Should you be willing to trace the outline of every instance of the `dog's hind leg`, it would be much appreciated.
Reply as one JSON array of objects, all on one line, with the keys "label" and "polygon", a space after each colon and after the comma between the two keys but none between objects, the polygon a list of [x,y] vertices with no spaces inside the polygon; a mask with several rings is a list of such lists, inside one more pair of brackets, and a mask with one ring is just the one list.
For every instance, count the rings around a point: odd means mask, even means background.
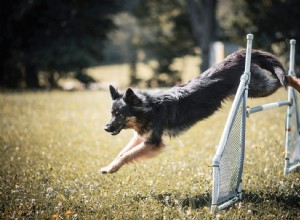
[{"label": "dog's hind leg", "polygon": [[138,146],[133,147],[118,157],[110,164],[108,166],[101,169],[100,172],[104,174],[117,172],[123,165],[129,163],[142,159],[153,157],[157,155],[162,149],[165,145],[162,142],[157,145],[149,144],[145,142],[143,142],[137,145]]},{"label": "dog's hind leg", "polygon": [[290,86],[297,90],[299,93],[300,91],[300,79],[297,78],[293,76],[286,76],[288,86]]}]

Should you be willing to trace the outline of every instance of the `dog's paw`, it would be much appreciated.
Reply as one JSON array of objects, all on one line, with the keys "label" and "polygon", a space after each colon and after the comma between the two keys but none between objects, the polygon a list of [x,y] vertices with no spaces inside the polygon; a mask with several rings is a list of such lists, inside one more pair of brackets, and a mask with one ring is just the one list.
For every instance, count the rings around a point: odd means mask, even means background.
[{"label": "dog's paw", "polygon": [[107,166],[102,168],[99,170],[99,173],[104,174],[109,174],[114,173],[118,171],[118,168],[116,167],[111,166]]}]

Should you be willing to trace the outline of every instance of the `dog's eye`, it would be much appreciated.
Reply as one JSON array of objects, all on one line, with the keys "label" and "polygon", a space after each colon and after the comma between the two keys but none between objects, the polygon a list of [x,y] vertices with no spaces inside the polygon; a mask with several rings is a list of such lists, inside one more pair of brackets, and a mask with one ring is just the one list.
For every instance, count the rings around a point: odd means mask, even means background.
[{"label": "dog's eye", "polygon": [[113,110],[112,115],[116,116],[120,115],[120,112],[118,111],[114,111]]}]

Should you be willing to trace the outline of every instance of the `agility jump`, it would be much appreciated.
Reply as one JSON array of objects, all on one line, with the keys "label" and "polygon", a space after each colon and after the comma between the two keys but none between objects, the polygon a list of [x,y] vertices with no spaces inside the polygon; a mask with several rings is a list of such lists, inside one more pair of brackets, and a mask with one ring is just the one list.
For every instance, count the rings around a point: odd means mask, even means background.
[{"label": "agility jump", "polygon": [[[209,117],[221,108],[223,102],[229,97],[236,96],[233,106],[235,106],[230,114],[231,118],[228,123],[233,123],[235,118],[242,121],[238,124],[244,131],[244,123],[246,111],[245,104],[248,96],[253,98],[269,96],[282,87],[292,86],[300,92],[300,80],[290,76],[288,76],[279,60],[273,54],[258,50],[253,50],[248,46],[247,50],[240,50],[233,53],[228,56],[221,62],[213,66],[195,78],[185,84],[177,86],[167,90],[149,91],[135,91],[129,88],[124,92],[121,92],[112,86],[109,87],[112,100],[111,119],[105,127],[105,130],[115,136],[124,129],[133,129],[135,132],[131,140],[110,164],[100,169],[101,174],[105,174],[117,172],[123,165],[146,158],[152,157],[160,153],[164,146],[163,137],[167,136],[171,137],[178,136],[198,122]],[[236,129],[231,129],[231,124],[226,126],[220,147],[222,150],[228,142],[228,134]],[[214,163],[214,167],[223,167],[222,163],[228,163],[226,159],[220,159],[219,163]],[[244,132],[239,132],[235,135],[239,137],[242,142],[244,139]],[[223,169],[215,176],[222,175],[222,178],[230,178],[230,176],[223,175]],[[224,158],[225,153],[219,150],[218,154]],[[238,147],[235,152],[241,151],[243,155],[243,148]],[[240,166],[233,172],[241,173]],[[245,67],[245,59],[247,66],[245,73],[243,74]],[[222,192],[217,187],[215,191]],[[235,146],[239,146],[239,144],[229,144]],[[236,155],[229,153],[227,156]],[[253,40],[249,39],[249,45]],[[251,71],[251,82],[250,79],[250,69]],[[231,140],[236,142],[236,138]],[[236,157],[243,158],[242,155]]]},{"label": "agility jump", "polygon": [[292,85],[295,81],[295,60],[295,40],[290,40],[290,63],[288,75],[286,79],[288,87],[288,96],[287,100],[267,104],[251,108],[246,108],[251,75],[250,69],[251,63],[253,34],[247,34],[247,44],[245,64],[245,69],[240,81],[230,112],[225,125],[217,151],[213,159],[213,178],[212,201],[211,211],[214,212],[228,207],[242,198],[242,178],[245,150],[246,118],[254,113],[283,106],[287,106],[286,124],[285,155],[285,162],[284,173],[287,174],[300,166],[300,117],[298,105],[298,101],[295,89],[299,91],[296,85]]}]

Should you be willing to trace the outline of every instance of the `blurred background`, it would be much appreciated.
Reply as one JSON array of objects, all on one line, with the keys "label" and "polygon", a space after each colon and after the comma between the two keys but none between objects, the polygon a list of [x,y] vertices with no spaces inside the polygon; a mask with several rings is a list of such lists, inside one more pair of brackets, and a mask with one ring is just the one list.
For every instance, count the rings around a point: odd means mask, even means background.
[{"label": "blurred background", "polygon": [[81,90],[86,89],[97,90],[107,88],[107,84],[113,84],[121,88],[128,86],[145,87],[162,87],[171,86],[185,82],[201,73],[215,63],[219,62],[232,52],[246,45],[246,34],[253,33],[255,37],[253,47],[271,52],[277,55],[287,68],[288,67],[289,41],[292,38],[297,40],[296,50],[297,70],[299,70],[300,53],[300,5],[298,0],[149,0],[62,0],[2,0],[0,4],[0,89],[46,89]]}]

